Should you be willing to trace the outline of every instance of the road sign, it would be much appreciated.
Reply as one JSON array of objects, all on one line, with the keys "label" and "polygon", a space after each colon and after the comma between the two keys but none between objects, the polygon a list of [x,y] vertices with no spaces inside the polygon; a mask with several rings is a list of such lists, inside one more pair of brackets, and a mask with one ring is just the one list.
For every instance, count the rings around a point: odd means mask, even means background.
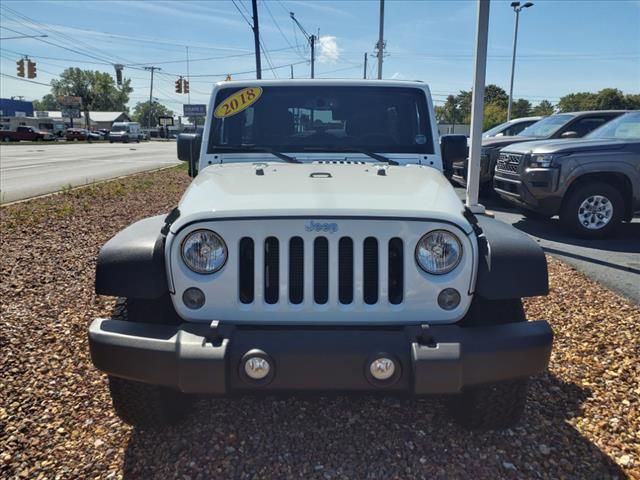
[{"label": "road sign", "polygon": [[62,116],[68,118],[81,118],[80,111],[78,108],[65,108],[63,109],[62,110]]},{"label": "road sign", "polygon": [[75,107],[77,108],[82,105],[82,98],[77,96],[58,96],[57,99],[58,103],[64,106],[71,107]]},{"label": "road sign", "polygon": [[162,116],[158,117],[158,122],[161,126],[165,127],[168,126],[174,126],[174,121],[173,117],[169,116]]},{"label": "road sign", "polygon": [[183,115],[187,117],[206,117],[206,104],[183,104]]}]

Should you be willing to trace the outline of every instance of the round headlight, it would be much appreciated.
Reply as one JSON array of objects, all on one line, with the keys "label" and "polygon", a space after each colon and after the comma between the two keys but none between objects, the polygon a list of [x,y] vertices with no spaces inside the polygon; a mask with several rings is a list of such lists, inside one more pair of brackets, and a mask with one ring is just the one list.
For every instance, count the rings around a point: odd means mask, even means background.
[{"label": "round headlight", "polygon": [[449,273],[460,263],[462,256],[462,245],[459,239],[453,234],[444,230],[435,230],[423,236],[417,244],[415,253],[416,261],[422,270],[428,273],[437,275]]},{"label": "round headlight", "polygon": [[206,274],[214,273],[223,267],[227,259],[227,248],[224,242],[220,236],[214,232],[209,230],[196,230],[189,234],[182,243],[182,258],[188,268],[197,273]]}]

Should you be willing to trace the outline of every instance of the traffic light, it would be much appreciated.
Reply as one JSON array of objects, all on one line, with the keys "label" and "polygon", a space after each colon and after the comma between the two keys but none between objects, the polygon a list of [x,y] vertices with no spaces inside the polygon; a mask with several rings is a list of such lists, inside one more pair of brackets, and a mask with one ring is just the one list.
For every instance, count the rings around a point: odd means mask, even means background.
[{"label": "traffic light", "polygon": [[122,86],[123,77],[122,74],[123,65],[117,64],[115,66],[114,64],[116,75],[116,82],[118,86]]},{"label": "traffic light", "polygon": [[16,62],[17,66],[17,76],[19,77],[23,77],[25,76],[25,72],[24,59],[21,59]]},{"label": "traffic light", "polygon": [[190,93],[189,92],[189,81],[187,80],[183,80],[183,92],[186,94]]},{"label": "traffic light", "polygon": [[181,76],[179,79],[175,81],[175,92],[178,93],[183,93],[183,80]]},{"label": "traffic light", "polygon": [[27,60],[27,75],[29,79],[31,79],[36,78],[37,74],[36,67],[36,63],[31,61],[32,60]]}]

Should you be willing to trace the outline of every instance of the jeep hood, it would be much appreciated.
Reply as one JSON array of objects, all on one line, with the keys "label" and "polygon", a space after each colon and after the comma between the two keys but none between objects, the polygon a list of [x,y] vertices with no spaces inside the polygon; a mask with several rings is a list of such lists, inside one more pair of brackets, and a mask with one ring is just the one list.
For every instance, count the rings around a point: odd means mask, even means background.
[{"label": "jeep hood", "polygon": [[568,154],[586,151],[594,152],[599,151],[606,151],[622,149],[631,143],[640,143],[635,139],[630,139],[626,140],[620,139],[604,139],[596,138],[592,139],[585,138],[581,139],[547,140],[521,143],[504,149],[506,151],[513,153],[532,154],[530,153],[549,154],[559,153]]},{"label": "jeep hood", "polygon": [[187,223],[200,220],[233,217],[295,216],[314,217],[357,216],[408,218],[420,218],[446,221],[456,224],[466,232],[471,232],[470,225],[463,215],[463,205],[452,187],[441,172],[433,168],[419,165],[393,166],[369,163],[351,164],[328,164],[320,163],[290,164],[273,162],[260,164],[241,163],[212,165],[201,171],[184,194],[178,206],[180,214],[170,229],[175,232]]}]

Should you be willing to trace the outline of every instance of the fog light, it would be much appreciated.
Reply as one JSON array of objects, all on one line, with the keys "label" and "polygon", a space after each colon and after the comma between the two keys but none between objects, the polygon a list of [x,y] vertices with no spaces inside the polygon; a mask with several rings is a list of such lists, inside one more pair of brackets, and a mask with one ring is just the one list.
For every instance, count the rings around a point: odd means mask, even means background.
[{"label": "fog light", "polygon": [[182,298],[184,303],[188,308],[193,309],[199,309],[204,305],[205,301],[205,295],[199,288],[191,287],[184,291]]},{"label": "fog light", "polygon": [[395,363],[392,359],[385,357],[380,357],[373,360],[369,366],[369,370],[373,378],[379,381],[386,381],[393,377],[396,371],[396,367]]},{"label": "fog light", "polygon": [[259,380],[263,379],[269,375],[271,368],[269,362],[264,358],[258,357],[254,357],[249,359],[245,362],[244,368],[246,375],[255,380]]},{"label": "fog light", "polygon": [[455,289],[451,288],[447,288],[442,290],[438,296],[438,304],[442,309],[447,310],[452,310],[456,308],[460,304],[461,298],[460,293]]}]

